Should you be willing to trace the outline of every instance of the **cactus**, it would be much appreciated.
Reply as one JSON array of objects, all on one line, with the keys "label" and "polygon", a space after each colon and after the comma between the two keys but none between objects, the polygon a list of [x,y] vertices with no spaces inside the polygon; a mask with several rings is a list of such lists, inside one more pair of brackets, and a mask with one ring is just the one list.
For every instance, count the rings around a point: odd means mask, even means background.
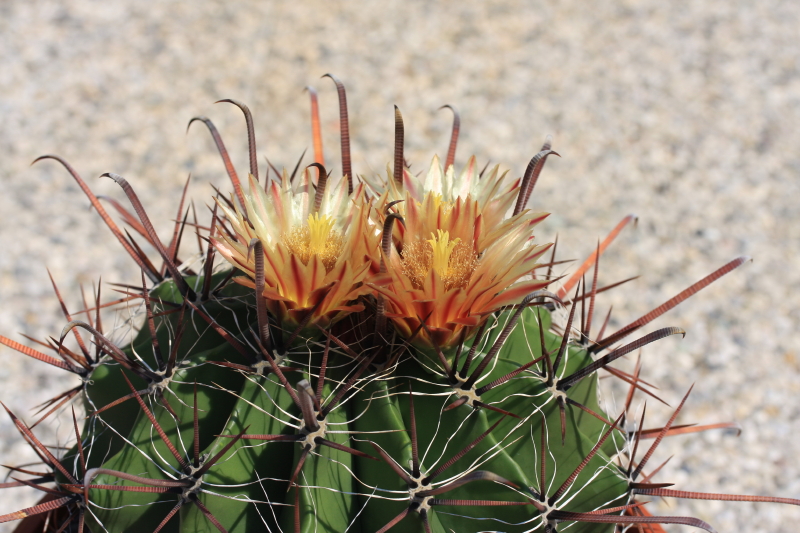
[{"label": "cactus", "polygon": [[[606,288],[597,285],[600,256],[633,217],[626,217],[568,279],[553,278],[556,246],[533,244],[533,228],[548,215],[525,208],[548,156],[555,155],[548,140],[517,181],[494,169],[479,171],[474,157],[457,176],[453,165],[460,126],[458,112],[444,166],[436,157],[424,177],[412,175],[403,156],[403,120],[395,107],[395,160],[385,176],[356,178],[351,169],[345,86],[332,75],[340,97],[343,174],[333,181],[324,165],[315,92],[311,89],[315,163],[259,179],[252,119],[247,106],[227,99],[246,115],[251,166],[245,189],[211,120],[200,116],[217,145],[233,187],[233,195],[215,197],[210,227],[197,230],[208,244],[200,261],[181,261],[180,244],[186,223],[182,197],[172,241],[164,246],[130,184],[119,175],[105,174],[122,187],[134,210],[114,205],[126,222],[158,251],[164,267],[158,269],[131,237],[123,234],[77,173],[58,156],[42,156],[64,165],[143,273],[121,301],[139,302],[141,327],[133,341],[120,347],[102,327],[100,290],[76,321],[58,296],[67,322],[57,342],[44,343],[51,355],[0,336],[10,348],[77,376],[76,386],[51,400],[37,423],[59,416],[71,404],[76,443],[67,451],[50,449],[37,439],[33,428],[9,411],[14,423],[45,464],[45,472],[16,467],[6,487],[28,485],[45,493],[39,505],[0,517],[0,522],[20,520],[19,531],[239,531],[372,532],[569,531],[606,532],[629,526],[658,533],[662,524],[679,524],[714,531],[710,524],[691,517],[652,516],[645,506],[648,496],[773,502],[799,505],[800,499],[681,492],[651,478],[660,469],[648,461],[664,437],[707,429],[674,424],[689,392],[662,427],[646,431],[631,407],[636,393],[657,398],[652,386],[610,364],[650,343],[685,332],[668,326],[636,338],[635,332],[704,287],[747,261],[737,258],[613,334],[595,318],[596,299]],[[602,370],[631,387],[621,413],[610,412],[598,399],[598,374]],[[75,406],[87,417],[80,428]]]}]

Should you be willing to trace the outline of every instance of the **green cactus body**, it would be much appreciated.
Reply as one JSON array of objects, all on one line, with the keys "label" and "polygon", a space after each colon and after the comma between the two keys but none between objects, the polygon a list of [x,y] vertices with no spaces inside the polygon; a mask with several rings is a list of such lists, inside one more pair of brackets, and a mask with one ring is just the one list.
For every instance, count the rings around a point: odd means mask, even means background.
[{"label": "green cactus body", "polygon": [[[407,470],[412,462],[410,390],[413,397],[422,478],[483,435],[479,443],[442,472],[442,479],[454,479],[478,470],[490,471],[519,487],[515,490],[499,482],[477,481],[457,487],[437,497],[449,500],[495,500],[524,504],[502,507],[439,505],[427,513],[432,531],[544,531],[542,514],[526,500],[539,490],[541,444],[546,444],[546,483],[551,491],[558,487],[590,451],[608,425],[578,409],[567,410],[566,442],[561,443],[560,415],[553,397],[543,388],[540,364],[481,396],[482,401],[513,413],[516,417],[467,405],[445,410],[458,396],[440,368],[428,366],[430,359],[418,353],[425,364],[408,355],[394,369],[363,376],[326,418],[326,439],[353,448],[371,457],[356,456],[327,446],[316,446],[297,475],[297,485],[289,491],[288,481],[303,451],[302,443],[241,438],[202,478],[201,502],[230,533],[294,527],[297,490],[301,531],[377,531],[410,505],[409,486],[377,455],[373,442]],[[195,314],[184,312],[184,334],[178,347],[178,369],[164,396],[179,420],[147,393],[141,396],[166,436],[189,466],[193,462],[195,382],[201,457],[213,457],[237,435],[296,435],[301,414],[274,372],[246,373],[214,364],[222,361],[243,363],[242,356]],[[132,473],[151,479],[179,479],[184,471],[137,402],[129,400],[89,420],[83,434],[89,467]],[[94,526],[112,531],[155,530],[170,510],[180,502],[181,494],[132,492],[94,488],[89,491]],[[542,319],[547,351],[556,351],[562,338],[549,332],[550,312],[527,310],[477,385],[488,383],[541,356],[538,317]],[[565,497],[570,501],[566,509],[584,510],[624,504],[628,495],[627,482],[604,452],[593,457]],[[87,413],[120,397],[127,388],[120,366],[106,362],[95,369],[87,392]],[[319,337],[305,341],[306,350],[296,350],[283,363],[303,370],[284,374],[294,389],[305,378],[316,388],[324,339]],[[250,299],[224,298],[202,306],[208,315],[237,332],[254,326]],[[350,355],[332,350],[322,390],[323,404],[340,389],[357,366]],[[162,531],[217,531],[196,505],[183,505],[177,517],[164,524]],[[569,391],[569,395],[599,414],[594,374]],[[155,313],[166,311],[177,294],[173,283],[166,282],[150,293]],[[510,316],[508,311],[495,318],[496,325],[479,340],[473,365],[478,364]],[[160,346],[171,347],[170,333],[178,329],[179,312],[157,319]],[[581,347],[570,347],[562,369],[565,375],[592,361]],[[152,341],[144,328],[125,351],[146,358],[153,353]],[[421,531],[420,514],[412,509],[393,531]],[[143,486],[102,473],[91,480],[93,485]],[[582,524],[579,531],[606,531],[611,526]],[[124,371],[136,388],[138,377]],[[231,312],[240,312],[241,320],[225,316]],[[547,434],[542,442],[542,419]]]}]

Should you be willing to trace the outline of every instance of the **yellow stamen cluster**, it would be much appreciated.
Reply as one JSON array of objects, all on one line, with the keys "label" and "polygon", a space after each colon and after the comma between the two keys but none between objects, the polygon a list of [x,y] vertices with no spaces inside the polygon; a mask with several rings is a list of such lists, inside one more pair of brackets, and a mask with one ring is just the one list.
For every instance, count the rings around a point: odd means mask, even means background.
[{"label": "yellow stamen cluster", "polygon": [[329,273],[333,269],[340,254],[344,240],[342,234],[334,229],[334,219],[326,215],[310,214],[305,225],[296,227],[282,237],[283,242],[292,254],[298,257],[303,264],[307,265],[312,256],[318,256]]},{"label": "yellow stamen cluster", "polygon": [[405,245],[402,252],[402,268],[403,272],[417,289],[422,289],[426,279],[431,271],[435,272],[443,282],[446,290],[466,287],[478,263],[477,255],[469,244],[458,239],[450,240],[449,232],[437,229],[437,234],[431,234],[431,239],[424,241],[420,239]]}]

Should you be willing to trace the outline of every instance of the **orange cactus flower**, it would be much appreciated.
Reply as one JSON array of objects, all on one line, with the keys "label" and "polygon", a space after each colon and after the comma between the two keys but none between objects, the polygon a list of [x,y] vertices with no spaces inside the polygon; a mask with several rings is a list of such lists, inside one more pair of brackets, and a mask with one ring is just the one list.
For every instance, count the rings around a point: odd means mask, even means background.
[{"label": "orange cactus flower", "polygon": [[[516,216],[505,218],[514,201],[518,185],[507,185],[495,168],[490,175],[477,180],[473,158],[461,176],[468,184],[456,185],[451,166],[445,175],[436,158],[424,182],[417,182],[406,173],[406,182],[415,188],[405,190],[404,201],[396,206],[404,217],[404,228],[395,235],[395,250],[387,260],[392,283],[375,289],[387,301],[386,314],[404,336],[410,336],[424,320],[428,331],[420,331],[415,338],[415,344],[422,348],[453,346],[476,331],[489,314],[505,306],[517,303],[526,295],[547,285],[548,281],[528,278],[540,257],[550,245],[533,245],[533,227],[548,214],[524,211]],[[400,193],[390,184],[390,190],[382,197],[386,201]]]},{"label": "orange cactus flower", "polygon": [[265,191],[250,175],[250,192],[245,197],[245,210],[232,210],[219,203],[233,229],[233,238],[222,229],[212,241],[219,252],[235,267],[243,271],[248,276],[236,278],[237,282],[254,289],[256,272],[255,258],[249,246],[253,239],[259,239],[263,246],[265,287],[263,294],[269,311],[284,329],[291,331],[307,320],[307,326],[319,325],[324,328],[348,314],[363,310],[363,305],[357,302],[360,296],[374,291],[371,287],[383,284],[386,275],[380,275],[380,234],[369,217],[370,205],[364,201],[363,187],[358,187],[351,195],[347,195],[347,181],[341,180],[331,195],[324,190],[328,178],[322,174],[315,194],[310,193],[310,178],[307,170],[294,186],[285,174],[280,182],[272,181]]}]

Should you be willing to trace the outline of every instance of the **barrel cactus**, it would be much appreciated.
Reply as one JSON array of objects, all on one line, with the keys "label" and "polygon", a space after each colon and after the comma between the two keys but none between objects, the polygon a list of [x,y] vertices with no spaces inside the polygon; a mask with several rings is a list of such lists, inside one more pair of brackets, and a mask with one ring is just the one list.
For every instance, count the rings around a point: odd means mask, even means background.
[{"label": "barrel cactus", "polygon": [[[474,156],[458,172],[453,166],[460,124],[457,111],[444,164],[436,156],[427,171],[413,174],[403,156],[404,133],[401,113],[396,107],[394,160],[384,176],[356,177],[351,167],[345,86],[329,75],[338,87],[343,171],[333,178],[324,165],[315,92],[311,89],[314,163],[260,176],[252,118],[246,105],[230,100],[246,117],[250,158],[249,178],[241,181],[212,122],[203,116],[191,119],[208,127],[223,160],[234,191],[214,197],[210,226],[195,225],[206,246],[201,257],[185,258],[179,244],[188,220],[182,197],[172,240],[163,244],[132,187],[121,175],[105,174],[124,190],[133,210],[113,204],[128,225],[159,252],[160,269],[116,224],[75,170],[58,156],[42,156],[64,165],[142,272],[141,280],[127,285],[124,301],[139,303],[140,330],[132,343],[121,345],[102,327],[100,290],[75,318],[62,301],[66,324],[58,339],[43,343],[49,354],[0,336],[3,345],[75,375],[73,388],[53,398],[33,426],[9,411],[13,422],[44,463],[42,468],[15,467],[2,487],[31,486],[44,493],[38,505],[0,517],[1,522],[20,520],[19,531],[223,531],[386,532],[569,531],[608,532],[625,526],[658,533],[662,524],[678,524],[713,531],[712,525],[691,517],[652,515],[647,509],[648,496],[798,503],[800,499],[687,492],[653,479],[660,467],[649,462],[663,437],[706,429],[674,423],[689,393],[659,428],[643,430],[645,412],[635,413],[634,395],[656,397],[652,386],[611,363],[663,338],[685,334],[680,328],[663,327],[640,337],[635,332],[702,288],[747,261],[735,259],[644,316],[611,334],[595,313],[597,297],[609,287],[597,287],[601,254],[632,217],[625,218],[570,277],[555,278],[556,245],[535,242],[534,227],[547,216],[526,207],[551,150],[549,138],[520,179],[511,179],[497,167],[480,170]],[[50,449],[37,439],[34,425],[66,414],[76,433],[72,449]],[[621,413],[598,401],[599,372],[612,375],[630,386]]]}]

